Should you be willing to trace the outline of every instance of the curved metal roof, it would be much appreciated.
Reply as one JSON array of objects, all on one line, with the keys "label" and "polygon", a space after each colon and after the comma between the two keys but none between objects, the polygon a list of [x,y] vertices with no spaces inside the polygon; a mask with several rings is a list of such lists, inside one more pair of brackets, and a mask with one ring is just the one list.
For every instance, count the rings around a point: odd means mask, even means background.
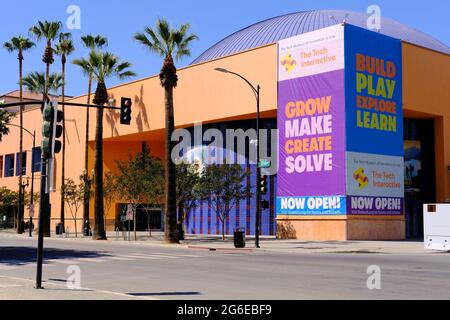
[{"label": "curved metal roof", "polygon": [[[307,11],[288,14],[268,19],[250,26],[232,34],[219,42],[207,50],[192,62],[192,64],[208,61],[279,41],[291,37],[341,23],[345,20],[347,23],[361,27],[366,29],[367,14],[357,12],[338,10],[321,10],[319,11]],[[450,55],[450,48],[446,45],[434,38],[424,33],[404,25],[394,20],[386,18],[382,18],[382,27],[380,33],[414,44],[445,53]]]}]

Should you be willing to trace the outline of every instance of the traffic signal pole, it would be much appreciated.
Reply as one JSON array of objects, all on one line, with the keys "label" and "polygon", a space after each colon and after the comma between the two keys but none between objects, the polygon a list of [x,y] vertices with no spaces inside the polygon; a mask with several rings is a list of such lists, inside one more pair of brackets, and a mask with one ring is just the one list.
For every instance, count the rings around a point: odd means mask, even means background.
[{"label": "traffic signal pole", "polygon": [[44,217],[46,213],[47,208],[46,201],[46,195],[45,197],[46,192],[47,172],[47,160],[42,156],[41,163],[41,174],[40,197],[39,219],[38,226],[38,239],[37,262],[36,284],[35,289],[44,289],[42,286],[42,273],[43,255],[44,233]]},{"label": "traffic signal pole", "polygon": [[121,99],[123,104],[122,108],[114,107],[106,107],[97,105],[83,104],[67,102],[60,102],[50,103],[46,101],[40,101],[11,103],[0,105],[0,109],[20,106],[41,105],[43,114],[43,139],[41,147],[42,152],[41,165],[41,181],[40,190],[38,228],[37,268],[35,289],[44,289],[42,286],[42,272],[43,258],[44,234],[50,235],[50,203],[49,199],[50,185],[50,181],[49,177],[51,173],[49,167],[50,160],[53,159],[55,153],[59,153],[61,141],[54,141],[59,138],[63,132],[58,123],[63,120],[63,115],[57,109],[58,104],[77,107],[100,108],[112,110],[121,110],[121,117],[126,121],[121,121],[121,124],[129,124],[131,117],[131,112],[132,100],[128,98]]}]

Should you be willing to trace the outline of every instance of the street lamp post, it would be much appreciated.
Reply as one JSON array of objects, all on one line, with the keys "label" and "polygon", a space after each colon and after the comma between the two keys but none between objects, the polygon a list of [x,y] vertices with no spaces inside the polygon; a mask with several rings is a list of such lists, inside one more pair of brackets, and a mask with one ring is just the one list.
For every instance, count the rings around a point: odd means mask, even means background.
[{"label": "street lamp post", "polygon": [[[32,173],[31,190],[30,189],[31,194],[30,197],[31,197],[30,202],[30,208],[34,214],[34,171],[34,163],[32,163],[32,167],[31,169]],[[29,232],[29,237],[33,237],[32,236],[33,216],[30,213]],[[33,146],[32,153],[35,149],[35,140],[36,134],[35,136],[35,131],[33,131]],[[33,156],[32,159],[33,161]]]},{"label": "street lamp post", "polygon": [[[19,208],[23,211],[24,202],[25,198],[25,190],[29,185],[29,183],[28,178],[25,184],[23,181],[19,186],[20,191],[19,194],[19,205],[23,207]],[[22,231],[24,229],[23,224],[24,226],[23,217],[22,215],[22,219],[19,219],[18,224],[20,224],[19,227]]]},{"label": "street lamp post", "polygon": [[261,193],[260,186],[261,170],[259,166],[260,160],[260,92],[261,88],[260,85],[254,86],[251,82],[241,75],[224,68],[216,68],[215,70],[219,72],[231,74],[236,76],[240,78],[246,82],[254,92],[257,104],[256,130],[257,134],[256,149],[256,163],[257,167],[256,190],[256,202],[257,200],[256,208],[255,231],[255,247],[260,248],[259,240],[260,232],[261,210]]}]

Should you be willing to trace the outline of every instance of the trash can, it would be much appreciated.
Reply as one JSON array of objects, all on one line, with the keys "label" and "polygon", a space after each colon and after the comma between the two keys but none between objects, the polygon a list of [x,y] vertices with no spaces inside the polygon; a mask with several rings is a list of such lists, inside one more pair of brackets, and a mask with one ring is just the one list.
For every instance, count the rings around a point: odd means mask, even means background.
[{"label": "trash can", "polygon": [[245,246],[245,229],[243,228],[237,228],[234,233],[234,244],[235,248],[244,248]]},{"label": "trash can", "polygon": [[62,233],[62,223],[58,223],[56,226],[56,235],[62,235],[63,231]]},{"label": "trash can", "polygon": [[183,227],[182,223],[178,223],[177,225],[178,231],[178,236],[179,240],[185,240],[184,238],[184,234]]}]

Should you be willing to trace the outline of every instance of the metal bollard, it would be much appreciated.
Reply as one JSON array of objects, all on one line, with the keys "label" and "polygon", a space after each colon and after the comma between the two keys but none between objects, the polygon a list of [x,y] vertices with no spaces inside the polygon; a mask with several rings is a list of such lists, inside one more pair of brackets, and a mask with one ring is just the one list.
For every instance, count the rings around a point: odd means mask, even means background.
[{"label": "metal bollard", "polygon": [[126,240],[126,229],[124,228],[122,228],[123,236],[124,240]]},{"label": "metal bollard", "polygon": [[119,233],[120,231],[119,226],[118,228],[117,226],[115,232],[116,230],[116,239],[117,241],[119,237]]},{"label": "metal bollard", "polygon": [[66,238],[69,238],[70,234],[70,230],[69,227],[66,227],[66,228],[65,232],[66,230],[65,234]]}]

